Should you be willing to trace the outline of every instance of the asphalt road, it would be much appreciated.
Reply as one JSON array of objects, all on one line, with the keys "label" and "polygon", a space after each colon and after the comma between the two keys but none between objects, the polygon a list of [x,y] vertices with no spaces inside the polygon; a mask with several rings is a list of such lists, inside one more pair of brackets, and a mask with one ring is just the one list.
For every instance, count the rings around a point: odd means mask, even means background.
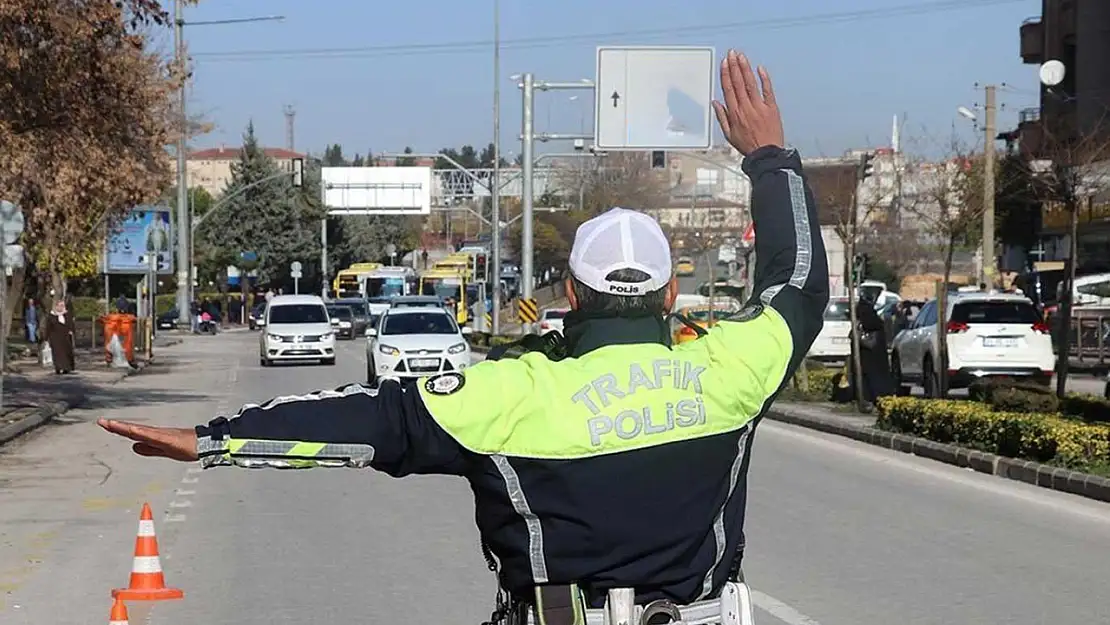
[{"label": "asphalt road", "polygon": [[[203,422],[247,402],[359,380],[364,372],[362,339],[343,344],[336,367],[258,367],[253,333],[192,338],[166,355],[173,368],[131,378],[84,409],[0,452],[0,623],[7,625],[84,625],[107,617],[110,589],[127,582],[140,503],[153,503],[167,581],[185,590],[186,600],[131,608],[131,622],[157,625],[381,622],[478,623],[489,615],[495,586],[480,557],[468,486],[456,478],[418,477],[394,480],[370,471],[332,470],[298,471],[219,469],[200,472],[189,466],[132,456],[127,444],[100,432],[91,421],[101,415],[182,426]],[[751,472],[746,570],[755,591],[760,625],[1021,624],[1110,622],[1104,584],[1110,573],[1110,507],[768,422],[759,431]]]}]

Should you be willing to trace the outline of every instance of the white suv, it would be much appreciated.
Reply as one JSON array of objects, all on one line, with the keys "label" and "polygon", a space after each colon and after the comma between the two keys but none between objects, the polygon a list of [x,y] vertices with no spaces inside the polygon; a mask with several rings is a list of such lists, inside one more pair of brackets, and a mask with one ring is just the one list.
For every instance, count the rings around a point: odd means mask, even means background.
[{"label": "white suv", "polygon": [[[1055,360],[1049,329],[1030,300],[1021,295],[984,293],[952,293],[947,304],[947,340],[948,362],[944,370],[948,388],[965,388],[978,379],[993,377],[1008,377],[1029,379],[1047,386],[1053,375]],[[939,373],[934,364],[938,362],[938,343],[936,327],[938,315],[936,299],[924,305],[911,326],[897,335],[892,344],[891,368],[895,383],[904,395],[909,393],[911,383],[920,383],[929,397],[939,397]]]},{"label": "white suv", "polygon": [[850,335],[851,325],[848,297],[832,297],[824,313],[823,327],[811,347],[807,357],[813,360],[829,363],[844,363],[851,354]]},{"label": "white suv", "polygon": [[336,364],[335,335],[324,301],[320,297],[312,295],[279,295],[272,298],[266,306],[259,341],[259,359],[262,367],[283,361],[317,361],[329,365]]}]

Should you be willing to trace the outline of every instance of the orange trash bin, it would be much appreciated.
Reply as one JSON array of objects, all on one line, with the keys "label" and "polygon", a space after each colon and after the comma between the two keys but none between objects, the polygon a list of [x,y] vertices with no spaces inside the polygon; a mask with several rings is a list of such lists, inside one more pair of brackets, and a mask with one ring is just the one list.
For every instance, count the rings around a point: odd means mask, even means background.
[{"label": "orange trash bin", "polygon": [[112,355],[110,347],[113,337],[118,336],[128,363],[134,363],[134,329],[137,318],[133,315],[122,313],[113,313],[101,317],[104,327],[104,345],[106,362],[110,364],[112,360]]}]

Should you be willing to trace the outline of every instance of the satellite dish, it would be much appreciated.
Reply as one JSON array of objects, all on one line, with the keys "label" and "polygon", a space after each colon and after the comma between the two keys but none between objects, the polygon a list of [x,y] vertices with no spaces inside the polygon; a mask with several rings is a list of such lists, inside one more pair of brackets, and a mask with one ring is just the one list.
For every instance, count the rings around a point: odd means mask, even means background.
[{"label": "satellite dish", "polygon": [[973,111],[968,108],[964,106],[959,106],[957,109],[958,114],[963,117],[969,120],[974,121],[978,118]]},{"label": "satellite dish", "polygon": [[1042,84],[1049,87],[1053,87],[1059,85],[1064,79],[1066,75],[1066,67],[1060,60],[1050,60],[1041,65],[1039,72],[1039,77]]}]

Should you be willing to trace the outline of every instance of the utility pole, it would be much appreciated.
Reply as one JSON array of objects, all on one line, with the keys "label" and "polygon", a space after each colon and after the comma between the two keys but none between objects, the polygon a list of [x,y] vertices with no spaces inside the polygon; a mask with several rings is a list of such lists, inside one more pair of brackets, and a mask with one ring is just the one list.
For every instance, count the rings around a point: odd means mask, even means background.
[{"label": "utility pole", "polygon": [[294,151],[295,147],[294,138],[294,122],[296,113],[294,108],[291,104],[284,107],[284,113],[286,121],[286,146],[289,151]]},{"label": "utility pole", "polygon": [[996,127],[996,93],[997,89],[995,85],[986,85],[985,91],[984,197],[983,195],[984,208],[982,222],[983,227],[982,240],[982,271],[981,282],[993,288],[995,284],[996,263],[995,251],[995,139],[997,134]]},{"label": "utility pole", "polygon": [[531,300],[533,296],[533,225],[534,221],[533,210],[533,181],[535,132],[534,131],[534,77],[532,73],[526,73],[521,76],[522,100],[522,187],[522,216],[521,267],[520,276],[522,284],[521,297],[526,300]]},{"label": "utility pole", "polygon": [[183,325],[189,324],[190,294],[192,287],[192,271],[190,253],[190,242],[191,234],[187,184],[186,158],[188,123],[186,112],[186,93],[187,71],[184,49],[183,30],[184,25],[183,10],[184,0],[174,0],[174,25],[175,63],[180,73],[181,82],[179,93],[179,135],[177,145],[177,173],[176,229],[177,237],[176,262],[178,322]]},{"label": "utility pole", "polygon": [[493,113],[494,118],[493,139],[493,168],[491,180],[491,248],[492,264],[490,281],[492,290],[491,299],[492,334],[500,335],[501,291],[500,279],[502,262],[500,214],[500,95],[501,91],[500,76],[500,0],[494,0],[494,49],[493,70],[494,90]]}]

